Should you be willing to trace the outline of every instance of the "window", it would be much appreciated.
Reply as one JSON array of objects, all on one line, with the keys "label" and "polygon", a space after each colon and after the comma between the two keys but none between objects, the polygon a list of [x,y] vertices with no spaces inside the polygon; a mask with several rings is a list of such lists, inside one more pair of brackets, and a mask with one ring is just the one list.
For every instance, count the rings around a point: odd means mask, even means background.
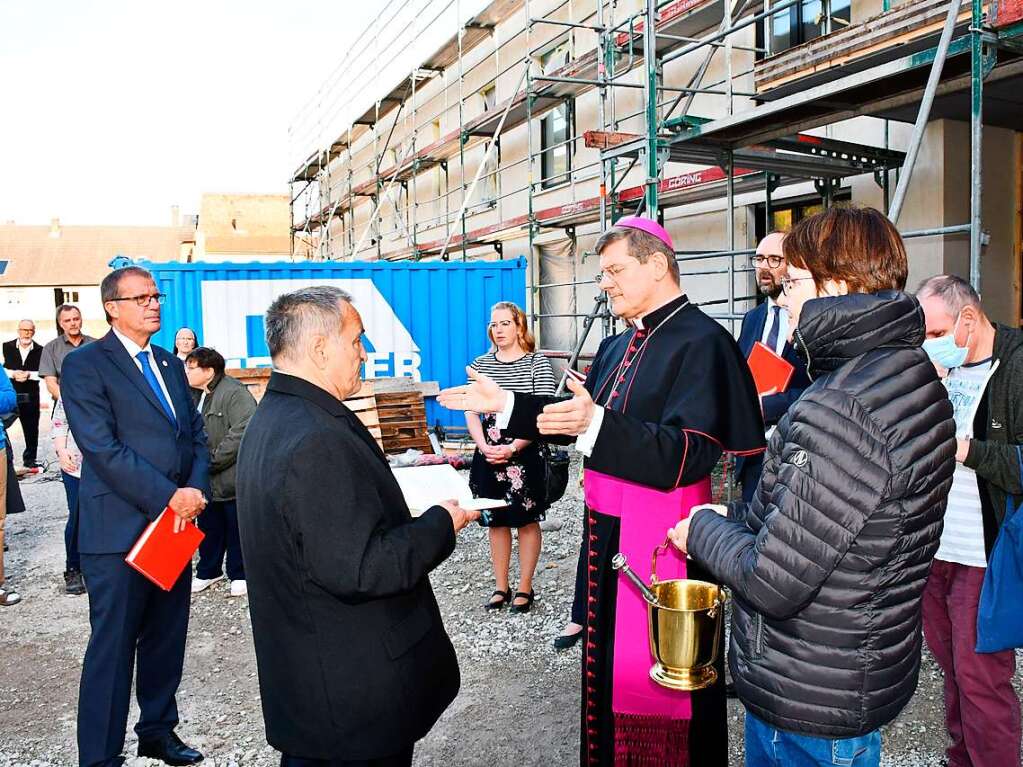
[{"label": "window", "polygon": [[7,260],[0,260],[0,275],[3,275],[6,271],[9,261]]},{"label": "window", "polygon": [[496,88],[492,85],[479,90],[479,94],[483,113],[486,113],[492,111],[496,105]]},{"label": "window", "polygon": [[[769,231],[788,231],[793,225],[810,216],[823,211],[824,207],[819,197],[810,197],[796,200],[783,201],[772,205],[771,222],[765,222],[766,205],[762,204],[755,205],[755,232],[758,243]],[[834,191],[833,202],[836,206],[851,201],[851,192],[847,188]]]},{"label": "window", "polygon": [[571,169],[571,143],[569,142],[572,111],[570,104],[566,102],[548,113],[541,121],[541,188],[546,189],[568,182]]},{"label": "window", "polygon": [[548,75],[568,64],[571,58],[570,48],[571,50],[570,38],[566,35],[540,55],[539,60],[542,73]]},{"label": "window", "polygon": [[[479,181],[479,194],[478,198],[482,204],[488,207],[492,207],[496,200],[498,193],[497,189],[498,181],[498,161],[499,147],[494,147],[494,149],[490,152]],[[483,151],[486,151],[485,145]]]},{"label": "window", "polygon": [[[851,18],[851,0],[804,0],[768,18],[770,32],[769,49],[773,55],[792,47],[800,45],[847,26]],[[757,47],[765,47],[764,21],[757,25]]]},{"label": "window", "polygon": [[76,304],[79,302],[79,291],[75,290],[58,288],[53,288],[54,294],[55,306],[71,303]]}]

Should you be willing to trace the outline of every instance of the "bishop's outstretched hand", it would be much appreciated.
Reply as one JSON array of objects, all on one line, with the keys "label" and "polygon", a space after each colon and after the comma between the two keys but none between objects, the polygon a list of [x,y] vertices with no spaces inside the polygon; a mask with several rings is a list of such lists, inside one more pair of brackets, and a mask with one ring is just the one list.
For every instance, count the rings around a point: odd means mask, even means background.
[{"label": "bishop's outstretched hand", "polygon": [[584,433],[590,425],[596,407],[588,391],[581,382],[570,376],[565,383],[573,396],[569,399],[545,406],[537,421],[538,430],[542,434],[578,436]]},{"label": "bishop's outstretched hand", "polygon": [[443,390],[439,394],[437,400],[443,407],[454,410],[469,411],[479,413],[497,413],[504,409],[507,399],[507,393],[496,384],[492,379],[468,366],[466,370],[470,380],[468,384]]}]

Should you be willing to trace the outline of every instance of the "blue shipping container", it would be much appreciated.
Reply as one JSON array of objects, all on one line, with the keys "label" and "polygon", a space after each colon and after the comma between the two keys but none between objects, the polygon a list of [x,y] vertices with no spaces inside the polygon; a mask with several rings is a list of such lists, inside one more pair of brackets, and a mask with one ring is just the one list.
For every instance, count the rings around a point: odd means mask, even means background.
[{"label": "blue shipping container", "polygon": [[[506,300],[525,306],[525,258],[501,261],[464,263],[364,262],[245,263],[139,263],[152,272],[160,290],[168,296],[162,310],[162,329],[153,339],[156,344],[171,350],[176,329],[183,326],[194,328],[201,344],[215,348],[227,359],[229,367],[253,367],[270,365],[264,330],[264,313],[275,296],[306,286],[325,284],[337,286],[351,293],[365,325],[368,360],[364,368],[364,378],[407,376],[415,380],[438,381],[442,387],[465,383],[465,365],[490,348],[486,333],[491,305]],[[427,401],[427,422],[463,426],[464,418]]]}]

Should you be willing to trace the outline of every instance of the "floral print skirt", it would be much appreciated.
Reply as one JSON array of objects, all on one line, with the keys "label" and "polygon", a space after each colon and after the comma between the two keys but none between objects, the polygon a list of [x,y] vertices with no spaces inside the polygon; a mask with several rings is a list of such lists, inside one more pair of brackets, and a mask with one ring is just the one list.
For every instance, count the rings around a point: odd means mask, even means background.
[{"label": "floral print skirt", "polygon": [[[538,443],[532,443],[514,457],[507,464],[495,465],[489,463],[479,450],[475,451],[470,469],[469,484],[475,496],[487,498],[502,498],[510,502],[508,507],[482,511],[479,523],[485,527],[519,527],[545,520],[547,508],[543,501],[544,490],[542,457]],[[496,427],[494,415],[481,416],[485,439],[489,445],[508,445],[514,441],[510,438],[504,438]]]}]

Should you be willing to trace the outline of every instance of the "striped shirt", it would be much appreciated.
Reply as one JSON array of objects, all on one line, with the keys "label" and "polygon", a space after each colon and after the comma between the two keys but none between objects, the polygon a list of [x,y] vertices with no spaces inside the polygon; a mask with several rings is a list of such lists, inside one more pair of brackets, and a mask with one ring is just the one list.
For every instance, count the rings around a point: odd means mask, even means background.
[{"label": "striped shirt", "polygon": [[513,392],[549,396],[555,393],[557,386],[557,381],[550,361],[544,356],[538,353],[528,353],[513,362],[503,362],[497,359],[493,351],[476,358],[472,363],[471,367],[493,379],[502,389]]},{"label": "striped shirt", "polygon": [[[981,502],[975,470],[957,463],[949,496],[939,548],[935,556],[939,560],[980,568],[986,567],[986,557]],[[991,372],[993,362],[990,359],[953,369],[944,381],[954,410],[958,439],[970,439],[973,435],[973,423]]]}]

